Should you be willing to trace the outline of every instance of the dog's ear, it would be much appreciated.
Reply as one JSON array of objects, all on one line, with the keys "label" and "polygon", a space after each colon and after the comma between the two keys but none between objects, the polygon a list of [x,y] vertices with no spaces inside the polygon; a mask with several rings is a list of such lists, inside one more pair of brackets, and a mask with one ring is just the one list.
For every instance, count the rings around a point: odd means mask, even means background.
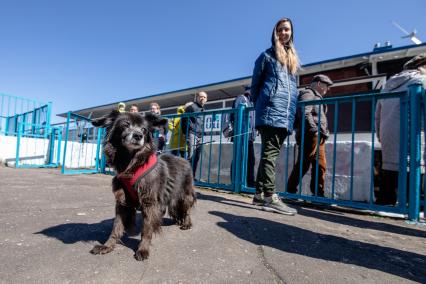
[{"label": "dog's ear", "polygon": [[107,127],[112,125],[120,113],[120,112],[116,110],[112,110],[111,113],[107,115],[96,119],[92,119],[91,123],[92,123],[93,126],[98,127]]},{"label": "dog's ear", "polygon": [[115,160],[116,152],[116,147],[115,147],[109,142],[104,145],[104,152],[107,158],[107,162],[110,164],[114,164]]},{"label": "dog's ear", "polygon": [[145,113],[144,117],[150,125],[152,127],[158,127],[165,126],[168,122],[168,120],[167,119],[160,116],[159,115],[148,112],[149,113]]}]

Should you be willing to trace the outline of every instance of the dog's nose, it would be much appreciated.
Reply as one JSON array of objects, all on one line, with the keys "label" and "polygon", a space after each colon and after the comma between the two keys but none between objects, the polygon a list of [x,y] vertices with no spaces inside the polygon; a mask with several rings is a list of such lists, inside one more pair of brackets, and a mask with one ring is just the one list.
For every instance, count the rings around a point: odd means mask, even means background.
[{"label": "dog's nose", "polygon": [[137,140],[135,141],[139,141],[143,138],[143,134],[141,133],[133,133],[133,139]]}]

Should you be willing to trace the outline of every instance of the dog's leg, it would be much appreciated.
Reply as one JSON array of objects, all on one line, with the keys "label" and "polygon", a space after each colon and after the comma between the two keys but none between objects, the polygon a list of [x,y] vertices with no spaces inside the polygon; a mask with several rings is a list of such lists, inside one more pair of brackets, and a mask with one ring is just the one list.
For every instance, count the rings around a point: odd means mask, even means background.
[{"label": "dog's leg", "polygon": [[128,210],[124,211],[124,209],[122,212],[123,222],[125,230],[129,235],[133,235],[135,232],[136,210],[135,208],[129,207],[129,204],[127,204],[124,189],[121,188],[119,183],[117,179],[115,177],[113,180],[113,192],[115,199],[117,203],[126,207],[128,207]]},{"label": "dog's leg", "polygon": [[178,224],[182,230],[186,230],[191,228],[192,226],[192,222],[189,214],[190,210],[193,206],[196,201],[196,197],[195,192],[193,186],[193,181],[192,176],[189,171],[189,173],[186,178],[184,185],[185,195],[183,199],[179,201],[177,208],[178,218],[179,221]]},{"label": "dog's leg", "polygon": [[148,207],[143,207],[142,210],[143,220],[142,224],[141,237],[141,241],[136,252],[134,256],[136,260],[140,261],[148,258],[149,254],[149,246],[150,248],[153,233],[157,232],[161,229],[162,215],[162,209],[157,206],[153,205],[149,205]]},{"label": "dog's leg", "polygon": [[124,231],[124,219],[129,214],[128,210],[132,208],[130,208],[123,206],[117,202],[116,207],[116,216],[114,222],[112,231],[108,239],[104,245],[95,245],[91,251],[89,251],[93,254],[105,254],[111,252],[114,248],[115,244],[120,240],[123,235]]},{"label": "dog's leg", "polygon": [[111,252],[114,248],[115,244],[120,240],[123,235],[125,227],[129,227],[131,225],[128,223],[132,222],[132,216],[136,215],[133,213],[134,209],[126,205],[125,194],[123,189],[117,177],[114,177],[112,181],[112,191],[114,195],[116,202],[116,214],[114,222],[112,231],[108,239],[104,245],[95,245],[93,249],[90,252],[93,254],[105,254]]},{"label": "dog's leg", "polygon": [[178,218],[177,218],[180,229],[185,230],[190,229],[192,226],[191,218],[190,217],[189,212],[193,204],[193,200],[187,200],[192,198],[189,197],[185,197],[188,199],[179,202],[178,208],[177,210],[178,214]]}]

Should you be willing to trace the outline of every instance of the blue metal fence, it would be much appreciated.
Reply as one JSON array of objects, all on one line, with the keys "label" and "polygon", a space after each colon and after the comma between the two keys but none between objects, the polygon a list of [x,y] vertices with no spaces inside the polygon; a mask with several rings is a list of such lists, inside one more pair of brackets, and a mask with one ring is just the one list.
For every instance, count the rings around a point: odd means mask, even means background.
[{"label": "blue metal fence", "polygon": [[[419,218],[421,201],[424,207],[426,200],[421,198],[420,172],[422,168],[420,156],[421,136],[420,118],[422,107],[424,115],[426,109],[424,101],[425,91],[421,86],[414,85],[410,87],[408,92],[390,93],[373,93],[344,97],[327,98],[320,101],[306,101],[297,103],[304,118],[305,106],[309,105],[321,107],[325,105],[334,107],[334,117],[330,125],[332,137],[326,144],[328,148],[327,154],[332,154],[331,169],[327,170],[328,179],[325,185],[327,194],[323,197],[318,196],[318,164],[310,170],[316,172],[315,179],[315,189],[313,195],[304,187],[304,183],[311,180],[308,173],[303,180],[301,172],[303,161],[303,151],[301,151],[301,162],[299,172],[299,185],[297,193],[288,193],[287,188],[288,172],[295,160],[295,143],[293,137],[288,137],[282,149],[284,169],[277,173],[281,179],[277,184],[277,189],[282,197],[328,204],[334,204],[367,210],[407,214],[409,219],[414,220]],[[383,206],[375,204],[374,179],[375,175],[375,148],[378,143],[375,138],[374,116],[377,100],[381,99],[386,100],[395,98],[400,100],[400,135],[399,168],[397,202],[394,206]],[[367,103],[371,112],[371,132],[365,134],[363,139],[355,139],[358,134],[356,126],[357,118],[357,107],[361,102]],[[350,104],[351,131],[345,135],[351,138],[338,142],[337,137],[345,133],[339,133],[337,130],[340,123],[340,109],[343,104]],[[344,182],[340,181],[336,171],[339,169],[338,162],[339,152],[341,153],[339,158],[347,161],[345,169],[347,173]],[[245,191],[244,183],[246,172],[242,166],[241,177],[236,177],[241,185],[235,188]],[[301,135],[300,149],[305,149],[305,136]],[[367,193],[368,199],[357,199],[361,192]],[[338,148],[340,143],[345,143],[346,150],[341,152]],[[301,119],[301,134],[306,127],[304,119]],[[321,134],[319,126],[316,133],[320,142]],[[242,165],[246,164],[246,154],[242,159]],[[369,134],[370,140],[362,142]],[[409,188],[407,188],[407,174],[409,178]],[[317,148],[317,162],[319,151],[319,142]],[[406,198],[408,189],[409,195],[408,204]],[[335,185],[339,181],[339,186]],[[341,194],[343,190],[346,194]],[[409,168],[407,173],[407,164]],[[364,174],[360,174],[363,170]]]},{"label": "blue metal fence", "polygon": [[103,135],[103,129],[94,127],[91,125],[90,118],[84,117],[68,111],[67,118],[67,122],[65,127],[64,140],[64,149],[62,163],[62,174],[69,174],[92,173],[102,172],[101,164],[102,160],[101,146],[101,142]]},{"label": "blue metal fence", "polygon": [[44,125],[28,123],[19,123],[17,136],[15,166],[17,168],[25,168],[58,167],[60,164],[61,147],[62,137],[62,127],[51,127]]},{"label": "blue metal fence", "polygon": [[[16,136],[18,134],[18,130],[20,123],[25,123],[24,127],[34,127],[34,125],[50,126],[51,108],[51,103],[46,103],[38,101],[4,94],[0,94],[0,135],[12,135]],[[32,129],[24,129],[24,131],[30,130]]]},{"label": "blue metal fence", "polygon": [[[236,163],[232,163],[235,158],[236,149],[235,144],[230,141],[230,139],[224,137],[222,133],[224,125],[222,122],[225,117],[238,116],[238,110],[234,109],[220,110],[206,111],[198,113],[189,113],[170,115],[165,115],[169,120],[169,129],[168,138],[169,142],[164,152],[179,154],[183,157],[188,159],[192,167],[196,167],[194,178],[195,178],[195,185],[235,191],[237,183],[232,178],[231,171],[231,167],[235,168]],[[192,138],[191,144],[194,145],[195,151],[199,150],[199,158],[195,154],[189,157],[187,143]],[[195,129],[190,130],[190,122],[199,118],[202,122],[202,126],[195,125]],[[199,137],[196,135],[189,136],[190,132],[199,132]],[[234,124],[239,120],[236,118]]]},{"label": "blue metal fence", "polygon": [[[302,179],[300,172],[303,162],[299,166],[299,184],[297,193],[287,193],[287,180],[296,161],[298,148],[303,149],[306,142],[302,134],[299,147],[293,137],[289,136],[282,147],[280,156],[277,161],[277,190],[282,197],[320,203],[337,205],[369,210],[405,214],[412,220],[418,219],[426,201],[421,197],[420,172],[422,168],[420,156],[421,138],[421,115],[426,126],[425,90],[420,86],[411,86],[408,92],[388,93],[368,93],[342,97],[326,98],[319,101],[306,101],[297,103],[303,118],[304,107],[310,105],[320,107],[327,105],[333,115],[328,118],[331,135],[325,144],[328,163],[324,192],[324,196],[319,196],[318,177],[319,169],[318,163],[310,170],[315,172],[314,191],[312,195],[308,186],[310,179],[309,171]],[[218,188],[235,192],[253,193],[255,189],[247,185],[247,156],[250,130],[247,121],[253,109],[242,106],[237,109],[226,109],[164,116],[169,119],[168,145],[163,152],[173,153],[188,159],[194,169],[195,185],[200,186]],[[379,176],[376,162],[379,158],[380,144],[376,139],[374,116],[377,100],[397,99],[400,103],[400,167],[398,181],[397,204],[386,206],[375,204]],[[102,130],[92,127],[88,118],[69,113],[66,131],[63,161],[63,173],[105,172],[105,160],[101,155],[101,144]],[[224,137],[223,132],[226,118],[234,116],[232,139]],[[370,130],[360,129],[358,123],[361,115],[369,119]],[[258,136],[254,144],[257,162],[259,161],[260,145]],[[188,157],[188,143],[193,145],[199,154]],[[91,144],[92,152],[81,150],[84,143]],[[191,129],[190,122],[197,120],[202,123]],[[342,131],[341,126],[344,122],[348,125],[347,131]],[[302,118],[300,126],[304,134],[305,123]],[[317,137],[322,137],[319,127]],[[409,190],[405,180],[409,179]],[[88,166],[82,161],[90,161]],[[303,161],[303,150],[300,154]],[[191,136],[190,132],[198,134]]]}]

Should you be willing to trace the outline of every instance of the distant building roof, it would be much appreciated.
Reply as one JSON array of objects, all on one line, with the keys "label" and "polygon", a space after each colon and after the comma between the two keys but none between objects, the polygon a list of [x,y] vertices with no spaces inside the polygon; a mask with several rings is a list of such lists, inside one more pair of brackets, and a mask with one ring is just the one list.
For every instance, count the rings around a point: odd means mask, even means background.
[{"label": "distant building roof", "polygon": [[[244,92],[246,86],[251,84],[251,76],[248,76],[235,79],[173,91],[156,94],[122,101],[127,105],[136,104],[141,111],[148,110],[150,102],[158,102],[162,109],[182,105],[189,101],[193,101],[195,93],[202,90],[207,92],[209,97],[209,102],[231,99]],[[371,52],[336,58],[307,64],[303,65],[298,76],[323,72],[329,70],[338,69],[353,66],[362,63],[372,63],[389,60],[414,56],[426,51],[426,43],[418,45],[411,45],[394,48],[390,47],[376,49]],[[87,108],[73,111],[73,112],[83,116],[89,116],[93,118],[101,116],[107,113],[112,109],[116,108],[118,101],[106,104]],[[57,115],[62,117],[66,117],[67,113]],[[374,71],[372,75],[378,75]]]}]

